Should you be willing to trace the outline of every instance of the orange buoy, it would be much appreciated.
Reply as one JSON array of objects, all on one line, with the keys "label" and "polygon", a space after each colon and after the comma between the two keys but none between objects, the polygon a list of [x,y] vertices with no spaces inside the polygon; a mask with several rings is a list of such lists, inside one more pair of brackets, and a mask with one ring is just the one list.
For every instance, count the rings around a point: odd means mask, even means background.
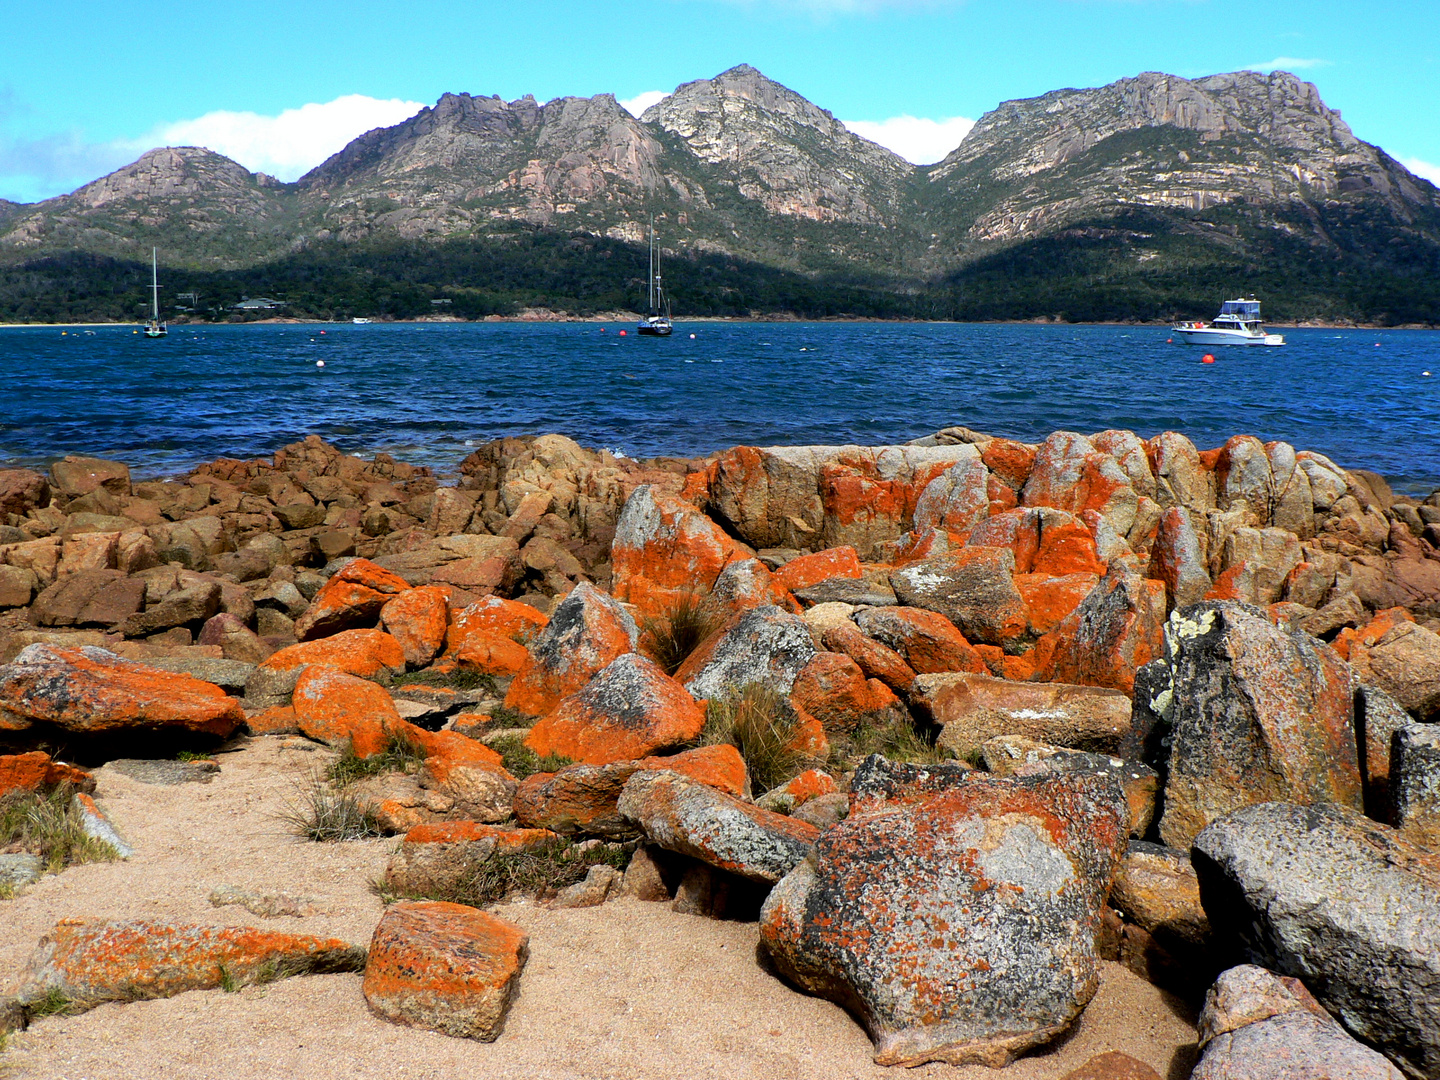
[{"label": "orange buoy", "polygon": [[1211,364],[1215,363],[1215,357],[1211,354],[1206,353],[1202,358],[1202,363],[1207,364]]}]

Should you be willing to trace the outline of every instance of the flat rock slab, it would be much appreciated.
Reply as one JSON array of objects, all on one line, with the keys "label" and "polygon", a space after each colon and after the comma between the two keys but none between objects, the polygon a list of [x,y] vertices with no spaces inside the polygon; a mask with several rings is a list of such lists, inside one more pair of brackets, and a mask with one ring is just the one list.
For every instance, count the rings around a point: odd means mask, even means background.
[{"label": "flat rock slab", "polygon": [[195,989],[213,989],[232,979],[237,984],[264,982],[291,975],[358,971],[364,967],[365,950],[336,939],[278,933],[242,927],[172,924],[144,921],[97,923],[63,919],[42,939],[28,962],[17,998],[30,1003],[57,992],[74,1006],[89,1007],[105,1002],[160,998]]},{"label": "flat rock slab", "polygon": [[1114,752],[1131,725],[1131,702],[1127,695],[1112,689],[1056,683],[1019,682],[965,672],[918,675],[911,689],[913,705],[943,729],[938,743],[962,753],[970,752],[997,735],[1018,735],[1057,746],[1104,753]]},{"label": "flat rock slab", "polygon": [[1414,1077],[1440,1077],[1440,855],[1413,843],[1395,830],[1334,804],[1269,803],[1240,809],[1212,823],[1196,838],[1193,854],[1207,913],[1218,934],[1238,935],[1251,961],[1302,978],[1323,1004],[1352,1034],[1380,1050]]},{"label": "flat rock slab", "polygon": [[820,830],[807,823],[754,806],[696,780],[668,770],[644,770],[636,773],[626,784],[617,803],[621,815],[642,829],[653,843],[754,881],[775,883],[809,855]]},{"label": "flat rock slab", "polygon": [[815,859],[802,862],[773,889],[761,912],[761,938],[780,972],[798,987],[846,1005],[871,1032],[877,1064],[914,1066],[933,1061],[1001,1067],[1026,1050],[1049,1042],[1071,1026],[1100,985],[1095,939],[1105,898],[1126,839],[1127,809],[1114,781],[1077,775],[1000,778],[955,767],[894,764],[874,755],[862,764],[852,785],[852,813],[818,839]]},{"label": "flat rock slab", "polygon": [[517,852],[542,848],[558,840],[557,834],[546,829],[509,828],[462,820],[430,823],[410,829],[387,865],[383,879],[389,888],[406,895],[421,896],[452,888],[498,852]]},{"label": "flat rock slab", "polygon": [[365,1000],[378,1015],[398,1023],[435,1030],[454,1037],[492,1041],[498,1037],[528,955],[528,936],[516,925],[479,909],[443,902],[403,902],[389,906],[374,932],[363,984]]},{"label": "flat rock slab", "polygon": [[131,729],[175,729],[225,738],[244,724],[245,714],[238,700],[227,696],[221,687],[184,675],[125,660],[106,650],[91,646],[65,648],[36,643],[23,649],[13,663],[0,668],[0,708],[27,720],[44,722],[77,734],[96,734]]},{"label": "flat rock slab", "polygon": [[168,786],[186,783],[209,783],[221,772],[218,762],[211,760],[179,761],[159,759],[116,759],[107,763],[107,767],[143,783]]}]

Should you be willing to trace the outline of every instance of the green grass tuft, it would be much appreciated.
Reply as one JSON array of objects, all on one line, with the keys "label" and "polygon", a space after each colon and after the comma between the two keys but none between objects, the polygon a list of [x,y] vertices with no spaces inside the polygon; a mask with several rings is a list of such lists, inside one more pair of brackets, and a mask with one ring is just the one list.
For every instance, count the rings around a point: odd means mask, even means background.
[{"label": "green grass tuft", "polygon": [[640,648],[669,675],[673,675],[699,646],[724,624],[724,615],[706,595],[688,592],[681,595],[659,616],[645,616],[641,622]]},{"label": "green grass tuft", "polygon": [[74,804],[74,787],[63,783],[48,793],[12,792],[0,798],[0,849],[14,847],[41,857],[48,871],[58,871],[69,865],[118,859],[119,854],[112,845],[87,835],[84,830],[83,817]]},{"label": "green grass tuft", "polygon": [[552,773],[574,763],[573,759],[560,755],[539,755],[524,744],[524,737],[519,735],[505,735],[490,741],[485,744],[502,755],[504,767],[517,779],[522,780],[536,773]]},{"label": "green grass tuft", "polygon": [[737,748],[745,762],[752,786],[757,793],[770,790],[818,763],[793,746],[797,731],[798,716],[783,695],[760,684],[751,684],[740,691],[707,704],[705,725],[699,739],[700,745],[730,744]]},{"label": "green grass tuft", "polygon": [[498,695],[498,685],[493,675],[468,669],[456,668],[450,671],[438,671],[427,669],[395,676],[392,681],[392,687],[414,686],[415,685],[464,691],[481,690],[493,695]]},{"label": "green grass tuft", "polygon": [[929,734],[920,730],[908,719],[897,719],[886,726],[863,726],[848,735],[832,735],[830,761],[832,768],[844,769],[852,767],[871,754],[878,753],[890,760],[920,764],[934,764],[957,760],[952,752],[935,744]]},{"label": "green grass tuft", "polygon": [[362,759],[356,755],[352,745],[347,742],[338,758],[333,761],[326,771],[327,777],[338,786],[345,787],[356,780],[389,772],[413,773],[418,770],[428,755],[423,747],[407,733],[391,733],[388,747],[380,753]]}]

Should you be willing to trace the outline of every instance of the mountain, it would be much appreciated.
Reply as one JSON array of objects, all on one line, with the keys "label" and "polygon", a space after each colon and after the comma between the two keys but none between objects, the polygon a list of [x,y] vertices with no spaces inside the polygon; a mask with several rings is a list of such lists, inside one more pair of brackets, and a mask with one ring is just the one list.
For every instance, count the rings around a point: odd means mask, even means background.
[{"label": "mountain", "polygon": [[844,128],[831,114],[745,64],[684,85],[636,119],[610,95],[539,102],[450,94],[399,125],[366,133],[295,183],[284,184],[200,148],[163,148],[71,194],[26,207],[0,203],[0,318],[44,309],[47,288],[121,307],[152,244],[197,293],[275,293],[283,285],[296,312],[421,314],[438,293],[474,314],[538,304],[585,310],[633,304],[644,286],[643,246],[654,218],[680,314],[784,310],[810,317],[838,313],[952,318],[1027,317],[1158,319],[1176,313],[1207,314],[1221,294],[1263,289],[1271,316],[1440,323],[1440,191],[1357,137],[1312,86],[1287,73],[1233,73],[1192,80],[1157,73],[1002,104],[982,117],[958,148],[936,165],[918,168]]}]

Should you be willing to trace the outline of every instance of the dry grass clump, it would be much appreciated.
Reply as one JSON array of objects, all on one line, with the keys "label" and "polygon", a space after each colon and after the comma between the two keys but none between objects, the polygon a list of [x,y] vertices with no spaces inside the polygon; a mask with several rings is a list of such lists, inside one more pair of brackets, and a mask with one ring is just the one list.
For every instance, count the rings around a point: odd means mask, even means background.
[{"label": "dry grass clump", "polygon": [[696,649],[722,626],[725,617],[709,597],[695,592],[686,592],[676,598],[660,616],[645,616],[640,623],[640,648],[669,675],[673,675]]},{"label": "dry grass clump", "polygon": [[84,829],[84,818],[74,801],[75,788],[68,784],[61,784],[48,793],[12,792],[0,798],[0,849],[15,848],[41,857],[48,871],[58,871],[69,865],[90,862],[116,860],[120,855],[110,843],[87,835]]},{"label": "dry grass clump", "polygon": [[737,748],[745,762],[752,786],[757,792],[766,791],[821,763],[794,747],[800,718],[785,696],[761,684],[752,684],[721,699],[708,701],[706,709],[706,722],[699,738],[699,745],[731,744]]},{"label": "dry grass clump", "polygon": [[583,880],[592,866],[604,864],[623,870],[629,861],[630,852],[620,845],[598,844],[574,844],[564,839],[555,839],[541,846],[524,850],[497,850],[451,885],[417,894],[397,893],[381,882],[372,886],[387,904],[402,899],[447,901],[482,908],[520,895],[546,900],[564,888]]},{"label": "dry grass clump", "polygon": [[335,784],[324,770],[317,769],[308,774],[297,786],[296,794],[277,815],[280,821],[302,838],[318,842],[338,842],[383,836],[383,831],[368,803],[364,801],[346,784]]},{"label": "dry grass clump", "polygon": [[848,769],[872,754],[878,753],[892,761],[922,764],[936,764],[956,759],[948,749],[935,744],[932,732],[922,731],[908,718],[900,718],[882,726],[862,726],[851,733],[831,736],[830,764],[835,768]]},{"label": "dry grass clump", "polygon": [[504,767],[518,780],[522,780],[536,773],[553,773],[575,762],[570,757],[554,754],[541,756],[524,744],[524,735],[510,734],[490,740],[485,744],[502,755]]}]

